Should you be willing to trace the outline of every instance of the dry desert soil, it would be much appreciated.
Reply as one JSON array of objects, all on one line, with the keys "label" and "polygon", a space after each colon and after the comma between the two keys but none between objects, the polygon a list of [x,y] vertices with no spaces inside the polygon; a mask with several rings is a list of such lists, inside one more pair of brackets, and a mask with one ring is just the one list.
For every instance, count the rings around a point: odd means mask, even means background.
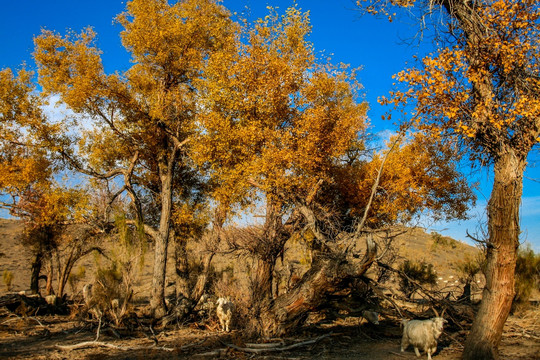
[{"label": "dry desert soil", "polygon": [[[385,315],[377,327],[358,317],[343,317],[330,322],[313,323],[300,330],[291,338],[266,340],[268,342],[282,342],[278,349],[257,353],[245,351],[246,344],[240,331],[235,329],[229,333],[218,332],[216,326],[192,323],[160,328],[147,322],[129,331],[105,327],[100,331],[99,342],[95,342],[97,326],[96,322],[82,321],[74,316],[53,314],[33,316],[20,316],[0,307],[0,358],[5,359],[198,359],[212,358],[233,359],[366,359],[371,360],[394,359],[417,359],[411,347],[404,353],[400,353],[400,336],[399,319]],[[521,359],[525,360],[540,359],[540,309],[537,305],[511,315],[506,324],[500,348],[500,358],[507,360]],[[18,221],[0,219],[0,272],[10,271],[14,274],[11,295],[27,289],[30,273],[30,253],[20,243],[17,237],[22,227]],[[459,242],[456,248],[434,248],[431,243],[431,236],[419,229],[412,230],[408,237],[399,238],[400,252],[411,258],[420,258],[428,253],[437,257],[436,271],[442,279],[452,279],[457,275],[453,264],[468,253],[474,254],[475,249]],[[445,331],[439,340],[438,348],[433,360],[452,360],[460,358],[467,329],[454,326]],[[138,300],[143,308],[145,295],[149,290],[149,279],[143,276],[139,283]],[[1,284],[0,297],[8,295],[5,284]],[[92,265],[92,259],[85,259],[82,263],[90,269]],[[151,269],[151,255],[144,268]],[[422,360],[428,357],[422,353]]]}]

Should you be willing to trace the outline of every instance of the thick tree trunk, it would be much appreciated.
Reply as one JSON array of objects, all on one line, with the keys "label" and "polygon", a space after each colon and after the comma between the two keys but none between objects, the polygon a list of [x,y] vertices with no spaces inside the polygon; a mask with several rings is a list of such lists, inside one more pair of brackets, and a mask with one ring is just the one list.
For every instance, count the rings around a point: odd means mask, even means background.
[{"label": "thick tree trunk", "polygon": [[151,296],[150,303],[153,318],[160,319],[167,314],[167,310],[164,298],[165,294],[166,264],[168,239],[160,234],[160,236],[155,240],[154,261]]},{"label": "thick tree trunk", "polygon": [[191,299],[198,302],[201,297],[204,293],[207,284],[210,271],[211,262],[215,254],[214,252],[210,252],[205,255],[203,262],[203,269],[202,273],[198,277],[197,282],[195,286],[191,295]]},{"label": "thick tree trunk", "polygon": [[174,150],[171,158],[167,160],[163,155],[159,162],[159,168],[161,184],[161,206],[160,221],[158,233],[154,240],[155,240],[154,262],[152,288],[150,303],[153,318],[159,319],[167,314],[167,308],[165,302],[166,267],[167,257],[167,252],[170,228],[170,221],[172,209],[172,186],[174,162],[176,157]]},{"label": "thick tree trunk", "polygon": [[39,277],[41,270],[42,267],[43,253],[41,249],[36,252],[34,260],[31,267],[31,272],[30,287],[32,294],[40,294],[39,287]]},{"label": "thick tree trunk", "polygon": [[267,194],[266,215],[263,237],[259,239],[254,251],[255,255],[257,259],[257,263],[252,290],[252,300],[256,314],[263,303],[273,298],[273,276],[276,263],[279,256],[283,252],[286,241],[290,236],[290,234],[284,234],[282,221],[281,204],[277,201],[271,195]]},{"label": "thick tree trunk", "polygon": [[299,283],[288,292],[276,298],[272,301],[267,301],[260,316],[259,332],[264,336],[270,337],[283,335],[298,327],[307,317],[309,313],[323,306],[328,301],[329,296],[343,290],[346,285],[354,279],[363,275],[369,268],[374,261],[377,250],[376,245],[372,239],[367,238],[367,250],[360,264],[351,264],[342,256],[329,256],[329,254],[315,254],[311,268],[304,275]]},{"label": "thick tree trunk", "polygon": [[51,295],[54,293],[53,288],[53,283],[54,267],[52,257],[48,263],[47,270],[45,293],[47,295]]},{"label": "thick tree trunk", "polygon": [[486,285],[484,290],[481,304],[466,342],[462,358],[468,360],[498,359],[498,346],[501,340],[503,327],[510,311],[514,294],[514,276],[519,240],[519,210],[522,193],[522,181],[526,162],[510,151],[497,159],[494,166],[494,183],[491,197],[488,204],[488,226],[489,236],[487,247]]},{"label": "thick tree trunk", "polygon": [[253,286],[252,291],[252,303],[257,304],[270,300],[273,296],[272,288],[273,282],[273,275],[275,264],[277,259],[273,257],[267,258],[258,258],[257,264]]},{"label": "thick tree trunk", "polygon": [[176,296],[177,298],[182,297],[189,297],[190,293],[189,284],[189,268],[187,252],[186,247],[186,241],[175,236],[174,240],[175,250],[175,262],[176,284],[175,283]]}]

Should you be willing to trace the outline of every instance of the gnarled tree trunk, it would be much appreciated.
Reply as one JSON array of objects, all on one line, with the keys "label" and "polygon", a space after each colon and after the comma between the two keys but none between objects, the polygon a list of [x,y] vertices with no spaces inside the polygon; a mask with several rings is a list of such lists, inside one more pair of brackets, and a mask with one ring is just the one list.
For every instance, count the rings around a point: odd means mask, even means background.
[{"label": "gnarled tree trunk", "polygon": [[342,253],[338,255],[325,253],[316,253],[311,267],[298,284],[285,294],[265,303],[260,316],[259,330],[265,337],[280,336],[291,331],[303,322],[309,313],[325,305],[330,295],[342,290],[350,281],[363,275],[369,268],[374,261],[377,251],[376,244],[369,236],[366,240],[367,247],[366,252],[360,264],[350,264]]},{"label": "gnarled tree trunk", "polygon": [[275,269],[276,258],[272,257],[266,258],[258,258],[257,263],[252,292],[252,299],[253,303],[261,303],[271,299],[273,294],[272,289],[274,267]]},{"label": "gnarled tree trunk", "polygon": [[203,295],[207,285],[211,267],[211,263],[213,258],[215,254],[214,252],[210,252],[205,255],[203,262],[203,269],[201,273],[198,277],[194,288],[191,294],[191,298],[196,302],[200,299],[202,295]]},{"label": "gnarled tree trunk", "polygon": [[182,297],[189,297],[190,293],[189,284],[189,268],[187,252],[186,245],[186,240],[178,238],[175,233],[174,239],[175,259],[175,266],[176,280],[175,289],[177,298]]},{"label": "gnarled tree trunk", "polygon": [[48,260],[47,267],[47,272],[46,279],[45,294],[47,295],[51,295],[54,293],[53,288],[53,284],[54,266],[52,257]]},{"label": "gnarled tree trunk", "polygon": [[513,151],[509,151],[496,160],[494,167],[494,183],[491,197],[488,204],[488,225],[489,237],[487,245],[487,258],[486,281],[481,304],[466,342],[463,357],[467,360],[498,359],[497,349],[502,337],[502,329],[510,311],[514,294],[514,276],[519,240],[519,210],[521,199],[523,174],[526,163],[525,159],[516,155]]},{"label": "gnarled tree trunk", "polygon": [[170,222],[172,211],[172,186],[177,150],[174,148],[168,156],[162,155],[159,160],[159,171],[161,186],[160,192],[161,204],[161,210],[159,228],[154,239],[155,243],[151,298],[150,299],[150,304],[153,317],[157,319],[161,318],[167,314],[167,308],[165,302],[165,293],[167,252],[170,228]]},{"label": "gnarled tree trunk", "polygon": [[44,255],[41,249],[41,247],[36,253],[34,259],[32,263],[31,270],[30,289],[33,294],[40,294],[39,287],[39,276],[41,271],[42,265],[43,255]]}]

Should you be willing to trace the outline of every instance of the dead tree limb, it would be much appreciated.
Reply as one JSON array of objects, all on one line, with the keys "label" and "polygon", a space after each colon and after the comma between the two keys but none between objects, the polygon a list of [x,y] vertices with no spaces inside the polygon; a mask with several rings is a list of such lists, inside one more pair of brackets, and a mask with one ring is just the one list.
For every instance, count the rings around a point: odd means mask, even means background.
[{"label": "dead tree limb", "polygon": [[65,350],[75,350],[90,347],[104,347],[119,350],[125,351],[142,350],[148,350],[155,349],[165,351],[174,351],[174,348],[163,347],[159,347],[154,345],[148,346],[128,346],[116,345],[109,343],[97,341],[89,341],[71,345],[61,345],[57,344],[56,347]]},{"label": "dead tree limb", "polygon": [[386,300],[391,303],[401,317],[403,317],[403,315],[401,311],[401,309],[397,303],[392,299],[384,294],[381,290],[376,287],[373,280],[365,276],[362,276],[361,279],[364,283],[374,291],[376,295]]},{"label": "dead tree limb", "polygon": [[[377,172],[377,175],[375,181],[372,186],[369,199],[364,211],[362,218],[358,224],[356,228],[355,234],[360,234],[364,227],[366,221],[374,198],[379,185],[383,170],[387,159],[403,136],[404,136],[404,132],[401,132],[399,136],[395,139],[392,145],[388,151],[385,155]],[[345,248],[344,253],[347,253],[353,244],[352,240]],[[352,237],[353,240],[356,237]]]},{"label": "dead tree limb", "polygon": [[[233,344],[223,343],[226,346],[239,351],[256,354],[259,354],[267,352],[279,352],[292,350],[301,347],[317,343],[319,341],[332,335],[332,333],[328,333],[320,336],[316,338],[300,342],[285,346],[262,347],[240,347]],[[266,345],[264,344],[255,344],[258,345]]]}]

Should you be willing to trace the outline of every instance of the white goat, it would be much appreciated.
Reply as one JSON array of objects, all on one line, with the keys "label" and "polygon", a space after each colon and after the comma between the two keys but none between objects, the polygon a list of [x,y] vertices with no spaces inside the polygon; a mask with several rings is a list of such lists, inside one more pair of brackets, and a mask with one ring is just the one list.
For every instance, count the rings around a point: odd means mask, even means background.
[{"label": "white goat", "polygon": [[88,283],[83,286],[82,294],[83,292],[83,298],[86,305],[89,306],[91,301],[93,297],[93,285],[89,283]]},{"label": "white goat", "polygon": [[56,295],[48,295],[44,297],[46,298],[45,299],[46,303],[53,306],[57,305],[58,299]]},{"label": "white goat", "polygon": [[229,300],[225,298],[221,297],[217,299],[217,305],[216,312],[219,319],[222,331],[230,332],[230,324],[232,317],[232,313],[234,308],[234,304]]},{"label": "white goat", "polygon": [[379,313],[375,312],[376,311],[365,310],[362,312],[362,316],[369,322],[376,325],[379,325]]},{"label": "white goat", "polygon": [[447,321],[435,312],[437,316],[428,320],[402,320],[403,334],[401,345],[401,353],[410,345],[413,345],[417,357],[420,357],[419,348],[426,352],[428,356],[428,360],[431,360],[431,354],[435,353],[437,348],[437,340],[443,331],[443,326]]}]

